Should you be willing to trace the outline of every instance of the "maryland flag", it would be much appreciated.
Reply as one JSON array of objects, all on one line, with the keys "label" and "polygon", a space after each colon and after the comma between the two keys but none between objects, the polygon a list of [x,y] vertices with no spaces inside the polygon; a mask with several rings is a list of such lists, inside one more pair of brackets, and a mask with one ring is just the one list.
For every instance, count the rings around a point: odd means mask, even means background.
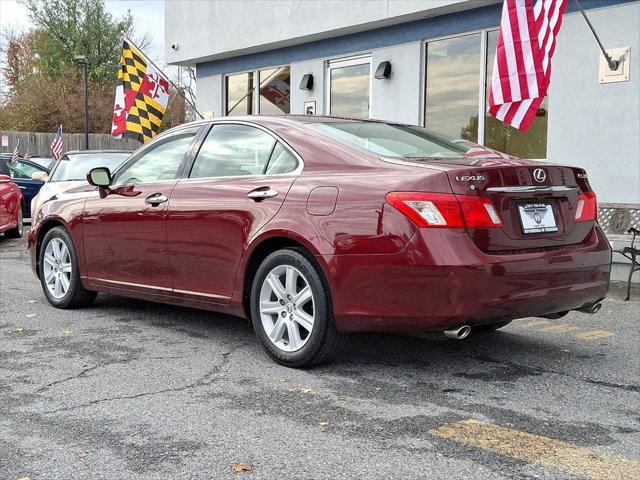
[{"label": "maryland flag", "polygon": [[169,81],[165,75],[157,69],[150,60],[130,42],[125,39],[120,60],[112,126],[112,136],[119,138],[133,138],[145,143],[149,141],[157,134],[169,100]]}]

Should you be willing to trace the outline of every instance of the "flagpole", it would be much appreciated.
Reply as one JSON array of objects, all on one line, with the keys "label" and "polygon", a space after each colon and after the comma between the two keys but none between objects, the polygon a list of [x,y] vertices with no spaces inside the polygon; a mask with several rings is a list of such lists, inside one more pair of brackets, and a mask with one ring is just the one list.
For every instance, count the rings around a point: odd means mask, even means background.
[{"label": "flagpole", "polygon": [[[167,75],[145,54],[145,58],[160,72],[164,74],[171,85],[182,95],[184,99],[193,109],[195,113],[199,115],[202,120],[205,117],[199,112],[194,104],[189,100],[181,89],[172,81],[168,75]],[[130,39],[126,38],[124,40],[133,46],[139,51],[144,54],[140,48],[133,42]]]},{"label": "flagpole", "polygon": [[616,71],[620,64],[620,60],[614,60],[608,53],[605,49],[594,28],[587,16],[585,11],[578,0],[575,1],[584,18],[586,22],[593,34],[604,56],[611,71]]}]

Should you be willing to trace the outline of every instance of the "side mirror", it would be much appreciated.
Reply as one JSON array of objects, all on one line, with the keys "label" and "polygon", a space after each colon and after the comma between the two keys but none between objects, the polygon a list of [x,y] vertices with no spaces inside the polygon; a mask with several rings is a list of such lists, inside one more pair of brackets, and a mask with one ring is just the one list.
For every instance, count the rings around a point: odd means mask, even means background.
[{"label": "side mirror", "polygon": [[112,179],[111,174],[109,169],[105,167],[98,167],[90,170],[86,177],[89,184],[102,188],[107,188],[111,185]]},{"label": "side mirror", "polygon": [[31,179],[36,181],[45,182],[48,180],[48,175],[46,172],[40,171],[39,172],[35,172],[31,175]]},{"label": "side mirror", "polygon": [[8,175],[0,174],[0,183],[7,183],[11,182],[12,178]]}]

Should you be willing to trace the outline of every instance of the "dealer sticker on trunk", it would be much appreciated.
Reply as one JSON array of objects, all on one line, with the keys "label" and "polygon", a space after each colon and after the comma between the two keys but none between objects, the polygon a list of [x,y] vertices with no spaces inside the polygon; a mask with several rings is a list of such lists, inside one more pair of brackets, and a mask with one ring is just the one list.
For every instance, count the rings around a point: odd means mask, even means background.
[{"label": "dealer sticker on trunk", "polygon": [[526,204],[518,206],[519,212],[524,234],[534,233],[557,232],[558,230],[551,204],[538,203],[536,204]]}]

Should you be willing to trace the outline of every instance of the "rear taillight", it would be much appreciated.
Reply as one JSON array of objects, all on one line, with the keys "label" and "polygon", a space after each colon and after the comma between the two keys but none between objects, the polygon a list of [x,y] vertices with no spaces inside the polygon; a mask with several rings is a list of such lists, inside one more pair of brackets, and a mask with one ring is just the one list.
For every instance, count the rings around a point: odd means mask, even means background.
[{"label": "rear taillight", "polygon": [[482,197],[437,193],[411,192],[391,192],[386,195],[387,202],[408,217],[419,227],[458,228],[462,227],[477,228],[498,227],[502,226],[502,222],[490,199]]},{"label": "rear taillight", "polygon": [[574,219],[576,222],[593,221],[597,219],[597,200],[594,192],[585,192],[579,194],[577,200],[577,205]]}]

